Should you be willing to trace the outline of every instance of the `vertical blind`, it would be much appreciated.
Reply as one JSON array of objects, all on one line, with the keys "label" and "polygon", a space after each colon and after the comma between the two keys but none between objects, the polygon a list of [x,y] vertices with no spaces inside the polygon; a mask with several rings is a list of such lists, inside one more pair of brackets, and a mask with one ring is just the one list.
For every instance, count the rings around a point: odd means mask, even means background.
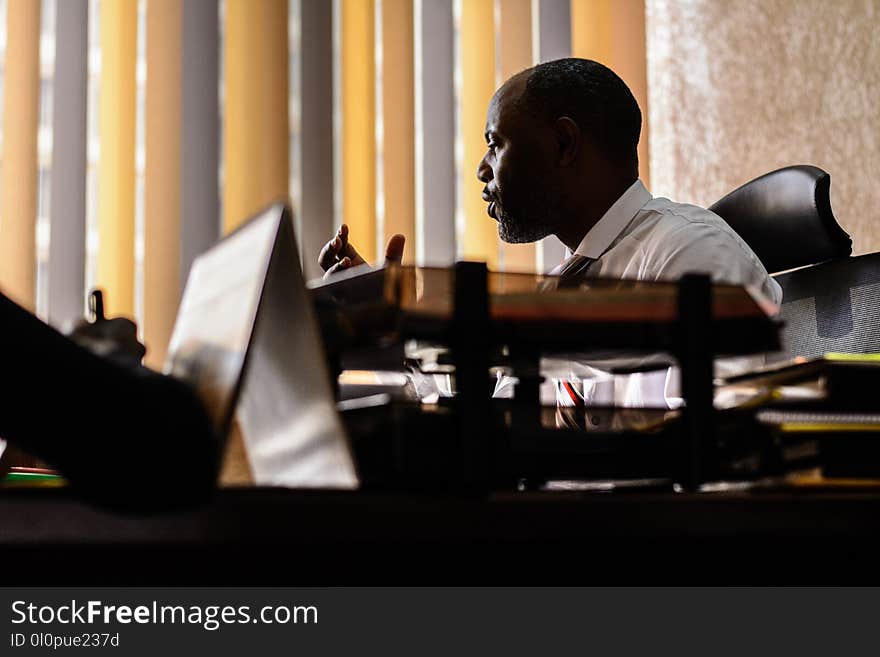
[{"label": "vertical blind", "polygon": [[[407,235],[406,260],[437,266],[461,258],[485,260],[492,269],[531,271],[550,269],[564,254],[554,237],[535,245],[503,245],[481,199],[475,170],[486,149],[483,135],[486,107],[495,89],[509,76],[537,62],[569,55],[589,57],[610,65],[630,84],[647,118],[644,0],[163,0],[0,0],[0,286],[3,292],[58,327],[82,315],[86,290],[95,284],[106,291],[108,313],[136,318],[148,346],[148,365],[161,367],[187,270],[194,257],[265,204],[279,199],[291,201],[297,216],[297,232],[307,276],[317,276],[316,252],[342,220],[351,226],[351,238],[368,261],[380,258],[390,234]],[[647,178],[647,131],[641,147],[642,177]]]}]

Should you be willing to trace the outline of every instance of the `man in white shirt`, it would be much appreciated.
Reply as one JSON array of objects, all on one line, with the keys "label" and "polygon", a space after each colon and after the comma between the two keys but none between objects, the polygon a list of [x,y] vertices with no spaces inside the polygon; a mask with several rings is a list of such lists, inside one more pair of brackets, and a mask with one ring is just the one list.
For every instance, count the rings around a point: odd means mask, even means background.
[{"label": "man in white shirt", "polygon": [[[721,218],[707,210],[652,197],[638,178],[638,143],[642,117],[636,101],[623,81],[608,68],[594,61],[573,58],[549,62],[515,75],[497,91],[489,106],[485,133],[488,149],[477,170],[490,216],[498,220],[500,237],[509,242],[533,242],[554,233],[576,256],[586,256],[578,276],[655,280],[677,280],[683,273],[708,272],[715,280],[756,286],[775,302],[781,301],[781,290],[751,250]],[[565,275],[565,263],[552,273]]]},{"label": "man in white shirt", "polygon": [[[652,197],[638,178],[638,143],[642,117],[637,103],[626,84],[611,69],[591,60],[569,58],[540,64],[515,75],[496,92],[488,108],[485,131],[488,150],[476,169],[489,215],[498,222],[499,236],[508,243],[534,242],[552,234],[558,237],[573,255],[552,272],[566,278],[604,277],[643,280],[676,280],[687,272],[709,273],[715,281],[754,286],[775,303],[781,302],[781,290],[749,247],[720,217],[705,209]],[[318,261],[328,273],[364,262],[348,242],[345,226],[322,250]],[[643,404],[650,401],[632,388],[651,386],[637,377],[623,384],[629,389],[602,401]],[[402,253],[402,236],[393,237],[386,256],[397,258]],[[592,371],[588,366],[585,371],[567,371],[575,380]]]}]

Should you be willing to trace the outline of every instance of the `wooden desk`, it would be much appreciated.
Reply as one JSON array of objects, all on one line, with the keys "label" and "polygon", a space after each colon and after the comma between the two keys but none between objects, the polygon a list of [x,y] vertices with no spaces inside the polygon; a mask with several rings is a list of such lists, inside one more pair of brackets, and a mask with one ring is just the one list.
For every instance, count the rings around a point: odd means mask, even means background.
[{"label": "wooden desk", "polygon": [[312,493],[273,489],[220,490],[210,505],[189,511],[149,516],[120,516],[93,509],[75,500],[64,490],[3,491],[0,495],[0,549],[5,585],[48,584],[378,585],[699,583],[732,584],[765,583],[880,583],[880,493],[733,494],[718,495],[541,493],[506,494],[479,499],[360,493]]}]

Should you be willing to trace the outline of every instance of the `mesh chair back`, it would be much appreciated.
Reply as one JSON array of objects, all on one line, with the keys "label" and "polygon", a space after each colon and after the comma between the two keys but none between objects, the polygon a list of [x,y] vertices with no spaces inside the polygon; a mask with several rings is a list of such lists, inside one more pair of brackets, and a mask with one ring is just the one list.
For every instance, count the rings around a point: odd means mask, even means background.
[{"label": "mesh chair back", "polygon": [[880,351],[880,252],[861,256],[836,260],[775,276],[783,289],[781,317],[785,323],[782,339],[784,350],[770,359],[779,360],[797,356],[814,357],[830,352],[867,353]]},{"label": "mesh chair back", "polygon": [[851,255],[852,241],[833,216],[830,201],[830,175],[819,168],[807,165],[797,165],[783,168],[764,175],[743,185],[708,208],[723,218],[753,250],[769,272],[778,272]]}]

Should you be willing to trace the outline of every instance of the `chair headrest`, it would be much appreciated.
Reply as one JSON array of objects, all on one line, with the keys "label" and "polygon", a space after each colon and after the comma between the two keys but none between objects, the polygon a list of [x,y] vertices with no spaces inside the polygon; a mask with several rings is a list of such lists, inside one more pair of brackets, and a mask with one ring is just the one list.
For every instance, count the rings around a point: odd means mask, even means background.
[{"label": "chair headrest", "polygon": [[832,213],[830,201],[830,175],[821,169],[808,165],[798,165],[783,168],[763,175],[739,187],[708,208],[723,218],[753,250],[769,272],[777,272],[851,255],[853,241],[837,222]]}]

